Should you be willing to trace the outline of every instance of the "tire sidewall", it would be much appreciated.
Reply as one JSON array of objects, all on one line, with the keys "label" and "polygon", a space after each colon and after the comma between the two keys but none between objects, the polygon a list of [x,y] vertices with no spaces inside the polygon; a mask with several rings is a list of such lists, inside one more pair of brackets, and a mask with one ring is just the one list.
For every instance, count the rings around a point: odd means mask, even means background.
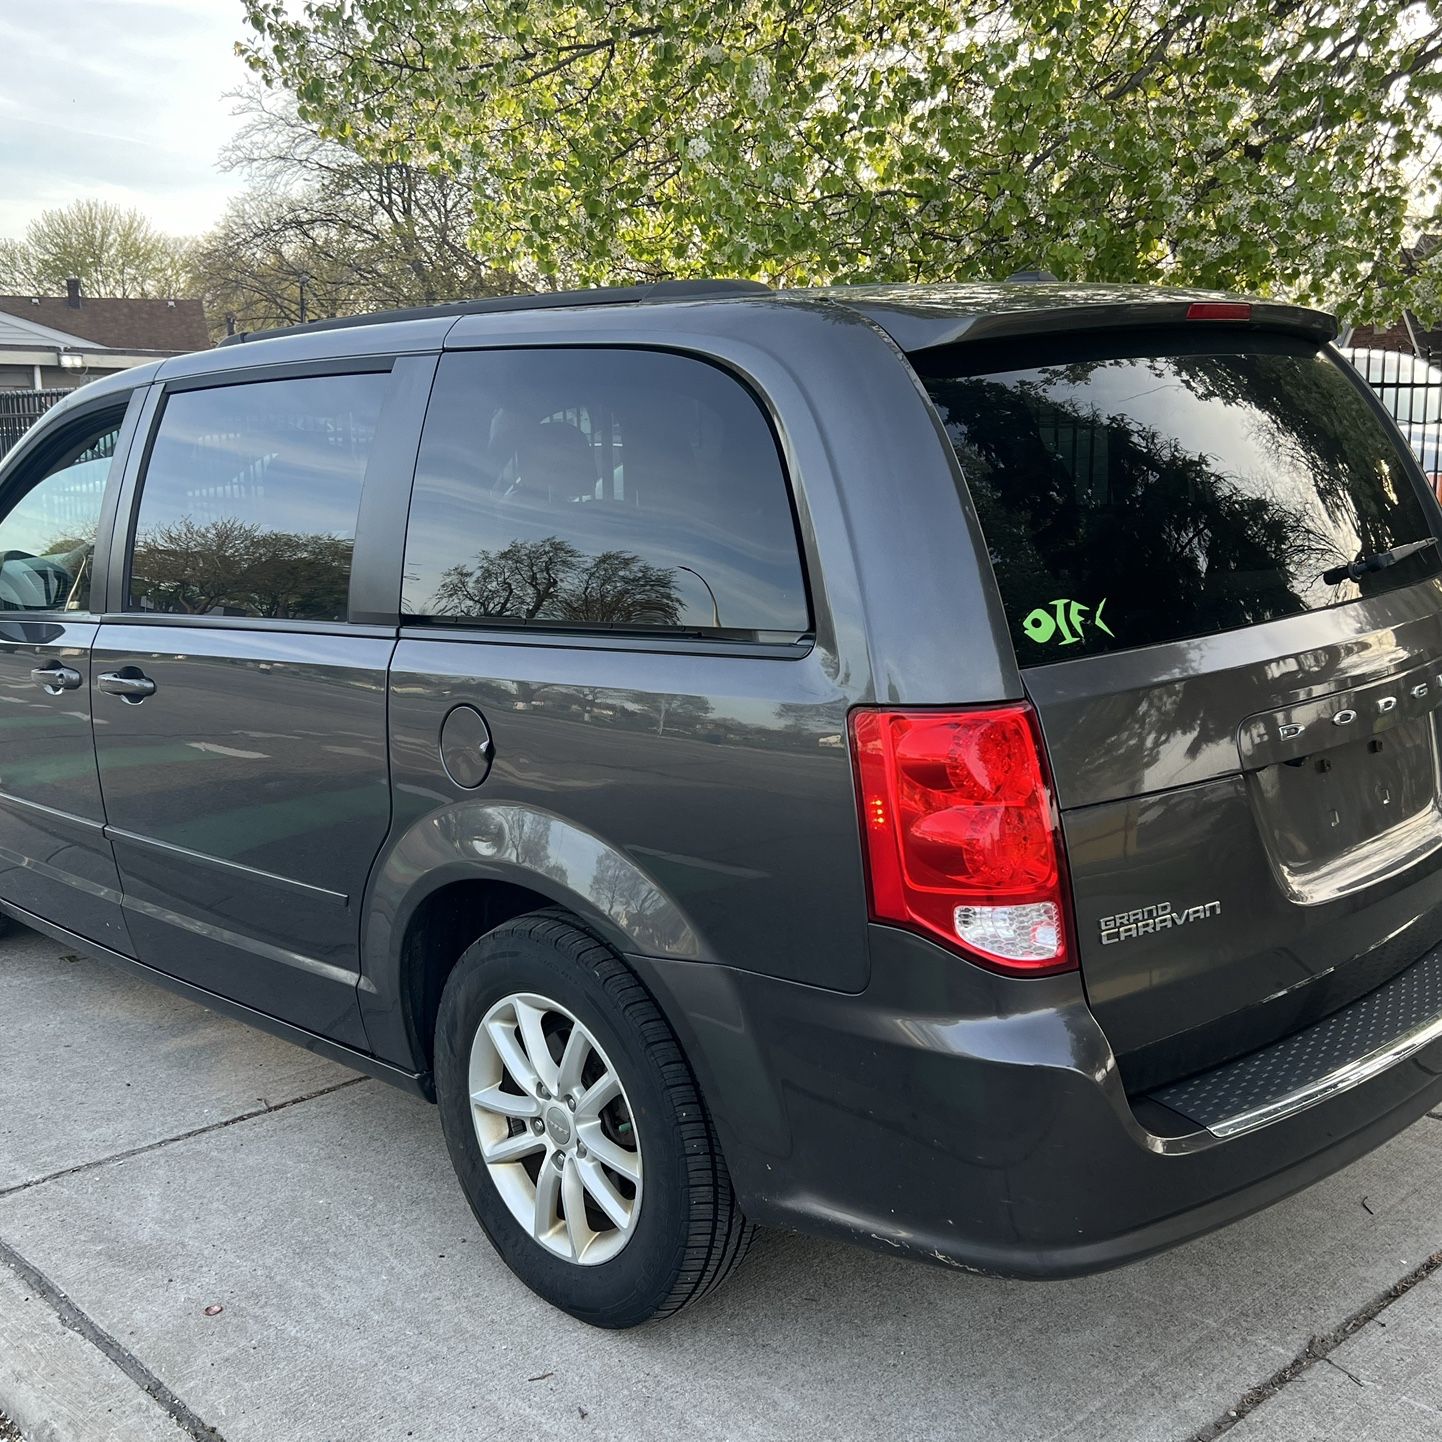
[{"label": "tire sidewall", "polygon": [[[659,1062],[595,970],[540,938],[503,928],[472,945],[447,982],[439,1012],[435,1048],[435,1078],[444,1134],[455,1170],[475,1216],[507,1264],[534,1291],[563,1310],[596,1326],[630,1326],[651,1316],[670,1294],[684,1261],[691,1200],[674,1103]],[[558,1003],[582,1022],[604,1051],[624,1086],[639,1140],[643,1169],[642,1202],[634,1233],[614,1259],[590,1266],[569,1262],[548,1252],[518,1223],[496,1189],[480,1151],[469,1101],[469,1056],[474,1036],[488,1010],[504,996],[530,991]]]}]

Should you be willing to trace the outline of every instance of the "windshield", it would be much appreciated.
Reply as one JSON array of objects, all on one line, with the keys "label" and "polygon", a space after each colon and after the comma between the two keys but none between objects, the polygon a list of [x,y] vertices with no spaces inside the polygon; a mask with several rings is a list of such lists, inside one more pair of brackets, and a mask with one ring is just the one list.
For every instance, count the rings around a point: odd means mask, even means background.
[{"label": "windshield", "polygon": [[925,382],[956,451],[983,527],[1019,658],[1024,666],[1170,641],[1265,622],[1413,583],[1439,570],[1438,548],[1427,548],[1355,579],[1323,579],[1326,571],[1431,535],[1427,514],[1396,444],[1352,378],[1324,352],[1284,338],[1238,336],[1235,350],[1186,338],[1177,343],[1072,341],[1039,355],[1037,344],[958,348],[940,358],[922,358]]}]

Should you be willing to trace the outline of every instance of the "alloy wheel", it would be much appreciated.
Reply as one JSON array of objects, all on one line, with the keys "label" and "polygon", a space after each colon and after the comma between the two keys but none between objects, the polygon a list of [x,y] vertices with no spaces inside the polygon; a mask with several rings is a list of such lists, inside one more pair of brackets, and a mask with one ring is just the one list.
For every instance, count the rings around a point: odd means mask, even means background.
[{"label": "alloy wheel", "polygon": [[482,1156],[496,1189],[519,1225],[551,1254],[580,1265],[596,1265],[616,1257],[634,1233],[642,1199],[642,1160],[632,1110],[618,1074],[594,1036],[572,1013],[552,1000],[533,993],[515,993],[498,1000],[485,1015],[472,1042],[469,1064],[471,1114]]}]

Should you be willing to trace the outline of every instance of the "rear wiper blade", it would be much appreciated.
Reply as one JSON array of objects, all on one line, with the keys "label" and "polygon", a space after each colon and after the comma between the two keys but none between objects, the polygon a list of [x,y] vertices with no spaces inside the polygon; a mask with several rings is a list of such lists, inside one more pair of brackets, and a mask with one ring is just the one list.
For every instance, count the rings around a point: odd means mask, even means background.
[{"label": "rear wiper blade", "polygon": [[1361,555],[1345,565],[1332,568],[1323,572],[1321,578],[1325,584],[1336,584],[1346,580],[1355,580],[1366,574],[1385,569],[1421,551],[1438,544],[1437,537],[1429,537],[1424,539],[1403,544],[1385,551]]}]

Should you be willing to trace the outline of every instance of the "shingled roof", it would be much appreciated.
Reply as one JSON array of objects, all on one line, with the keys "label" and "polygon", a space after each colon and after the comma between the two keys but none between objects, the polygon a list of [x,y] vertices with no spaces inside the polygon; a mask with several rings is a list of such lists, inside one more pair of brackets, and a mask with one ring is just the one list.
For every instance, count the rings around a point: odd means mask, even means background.
[{"label": "shingled roof", "polygon": [[0,296],[0,312],[35,323],[105,348],[124,352],[155,351],[176,353],[209,348],[211,343],[202,302],[196,299],[155,299],[93,298],[76,295],[71,297]]}]

